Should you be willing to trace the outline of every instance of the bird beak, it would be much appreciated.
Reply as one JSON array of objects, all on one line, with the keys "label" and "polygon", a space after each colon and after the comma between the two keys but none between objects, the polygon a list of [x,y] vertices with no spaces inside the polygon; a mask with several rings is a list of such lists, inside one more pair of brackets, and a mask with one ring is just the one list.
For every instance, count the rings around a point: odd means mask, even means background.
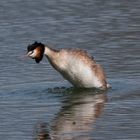
[{"label": "bird beak", "polygon": [[28,52],[27,52],[26,56],[28,56],[28,57],[34,52],[30,51]]}]

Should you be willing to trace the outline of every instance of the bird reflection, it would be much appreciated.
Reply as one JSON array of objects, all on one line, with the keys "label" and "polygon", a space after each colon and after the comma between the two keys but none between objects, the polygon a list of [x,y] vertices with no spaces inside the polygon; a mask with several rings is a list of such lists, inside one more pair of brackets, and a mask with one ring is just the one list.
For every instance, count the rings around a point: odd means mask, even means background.
[{"label": "bird reflection", "polygon": [[39,122],[41,123],[38,123],[35,129],[36,130],[35,135],[36,136],[35,140],[51,140],[50,135],[50,133],[48,129],[48,125],[49,124],[45,123]]},{"label": "bird reflection", "polygon": [[[73,139],[80,140],[89,140],[90,138],[88,133],[92,132],[94,129],[93,127],[96,120],[96,118],[100,117],[103,111],[104,105],[104,104],[107,100],[107,97],[105,92],[104,91],[86,90],[77,90],[74,89],[70,91],[72,93],[66,94],[64,101],[62,103],[62,107],[58,114],[56,114],[56,116],[52,123],[51,127],[51,131],[44,134],[46,131],[42,131],[38,136],[40,136],[40,139],[38,137],[38,140],[43,140],[51,139],[60,140],[75,140]],[[43,138],[42,136],[45,136],[44,139]]]}]

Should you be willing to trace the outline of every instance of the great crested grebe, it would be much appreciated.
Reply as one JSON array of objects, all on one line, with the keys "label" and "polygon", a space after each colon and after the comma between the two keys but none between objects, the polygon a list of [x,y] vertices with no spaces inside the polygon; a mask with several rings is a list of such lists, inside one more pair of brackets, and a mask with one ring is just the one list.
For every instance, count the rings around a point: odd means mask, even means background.
[{"label": "great crested grebe", "polygon": [[102,68],[99,64],[97,64],[93,58],[85,51],[78,49],[66,49],[56,50],[48,47],[41,43],[36,42],[27,47],[27,56],[32,57],[30,58],[35,59],[36,63],[38,63],[42,60],[44,55],[47,57],[51,65],[66,79],[73,85],[76,87],[87,88],[96,88],[105,89],[109,87],[109,84],[107,84],[106,79],[106,77]]}]

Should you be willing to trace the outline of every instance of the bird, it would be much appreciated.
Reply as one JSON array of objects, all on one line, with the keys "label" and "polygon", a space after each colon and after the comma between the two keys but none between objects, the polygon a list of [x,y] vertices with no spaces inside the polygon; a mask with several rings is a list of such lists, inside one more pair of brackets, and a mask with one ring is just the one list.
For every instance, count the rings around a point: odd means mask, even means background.
[{"label": "bird", "polygon": [[105,73],[101,65],[97,63],[96,62],[94,58],[86,51],[81,49],[76,48],[64,49],[59,49],[59,50],[51,48],[51,47],[40,42],[35,41],[33,44],[27,46],[27,56],[35,60],[36,63],[40,63],[44,56],[46,56],[48,60],[54,69],[60,73],[64,78],[65,79],[69,81],[74,87],[81,88],[96,88],[105,90],[111,86],[107,83],[107,82]]}]

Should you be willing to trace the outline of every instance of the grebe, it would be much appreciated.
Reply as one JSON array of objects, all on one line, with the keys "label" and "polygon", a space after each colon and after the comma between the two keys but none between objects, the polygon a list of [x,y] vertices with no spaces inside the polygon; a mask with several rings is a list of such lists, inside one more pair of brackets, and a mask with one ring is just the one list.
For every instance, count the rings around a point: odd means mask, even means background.
[{"label": "grebe", "polygon": [[50,48],[47,46],[41,43],[36,42],[27,47],[27,56],[28,56],[33,59],[35,59],[36,63],[38,63],[42,60],[44,55],[47,57],[51,65],[67,80],[73,85],[76,87],[87,88],[96,88],[105,89],[109,87],[109,86],[106,81],[106,77],[104,73],[103,69],[100,65],[95,62],[94,58],[90,56],[87,52],[79,49],[65,49],[57,50]]}]

